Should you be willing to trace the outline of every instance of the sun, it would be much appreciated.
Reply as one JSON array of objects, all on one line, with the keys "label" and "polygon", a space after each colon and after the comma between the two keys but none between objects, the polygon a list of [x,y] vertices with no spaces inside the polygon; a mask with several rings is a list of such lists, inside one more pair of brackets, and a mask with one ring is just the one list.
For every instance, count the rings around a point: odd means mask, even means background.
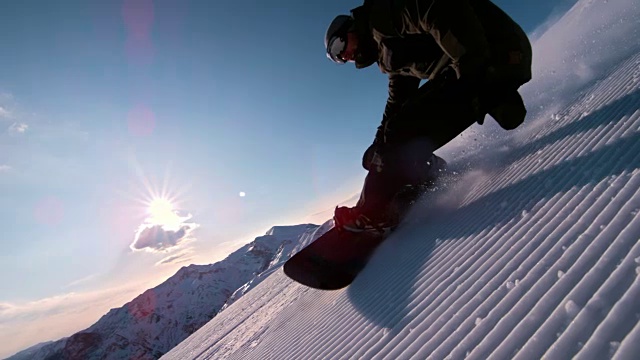
[{"label": "sun", "polygon": [[146,221],[154,225],[159,225],[169,227],[174,227],[180,224],[183,220],[177,213],[173,204],[169,199],[161,197],[154,198],[149,202],[147,210],[149,217]]},{"label": "sun", "polygon": [[173,204],[168,199],[162,198],[156,198],[151,200],[150,205],[149,203],[148,211],[150,215],[156,217],[160,217],[164,216],[168,213],[172,213],[174,208]]}]

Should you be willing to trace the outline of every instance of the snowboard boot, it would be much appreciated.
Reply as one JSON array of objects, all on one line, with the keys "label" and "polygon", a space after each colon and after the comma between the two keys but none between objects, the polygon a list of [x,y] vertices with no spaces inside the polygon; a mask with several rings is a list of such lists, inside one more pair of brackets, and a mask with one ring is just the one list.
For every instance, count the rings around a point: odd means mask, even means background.
[{"label": "snowboard boot", "polygon": [[341,231],[346,231],[354,233],[359,233],[366,232],[386,236],[397,227],[408,211],[415,203],[419,197],[427,191],[434,188],[437,181],[445,172],[447,164],[445,160],[433,154],[432,154],[428,161],[428,165],[424,168],[425,172],[415,178],[416,184],[409,184],[400,189],[392,198],[390,203],[386,203],[381,209],[363,211],[363,207],[356,206],[352,208],[346,207],[336,207],[334,215],[334,227]]},{"label": "snowboard boot", "polygon": [[394,216],[368,216],[363,213],[356,207],[351,208],[347,207],[336,207],[333,220],[334,220],[334,227],[340,231],[346,231],[354,233],[361,233],[365,232],[375,235],[383,236],[387,235],[397,227],[399,220]]}]

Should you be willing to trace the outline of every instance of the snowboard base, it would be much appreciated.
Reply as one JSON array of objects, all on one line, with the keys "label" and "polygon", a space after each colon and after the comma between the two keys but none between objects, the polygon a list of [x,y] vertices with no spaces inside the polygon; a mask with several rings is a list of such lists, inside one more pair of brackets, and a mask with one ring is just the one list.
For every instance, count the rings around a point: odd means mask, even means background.
[{"label": "snowboard base", "polygon": [[370,257],[376,249],[388,235],[365,233],[353,233],[332,228],[320,237],[285,262],[283,268],[286,275],[295,281],[306,286],[323,290],[336,290],[349,286],[366,265]]}]

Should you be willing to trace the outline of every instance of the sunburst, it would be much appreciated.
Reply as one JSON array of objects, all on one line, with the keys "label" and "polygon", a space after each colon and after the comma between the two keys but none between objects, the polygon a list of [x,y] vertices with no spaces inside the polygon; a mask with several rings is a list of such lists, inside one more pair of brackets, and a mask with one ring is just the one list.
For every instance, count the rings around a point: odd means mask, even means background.
[{"label": "sunburst", "polygon": [[155,197],[150,200],[148,204],[147,211],[149,217],[145,221],[152,225],[159,225],[168,228],[179,228],[184,219],[179,216],[172,201],[170,199],[162,197]]},{"label": "sunburst", "polygon": [[166,230],[179,230],[185,222],[192,218],[191,214],[185,212],[185,197],[189,189],[189,185],[176,187],[174,183],[171,179],[172,170],[170,164],[165,168],[163,176],[159,177],[154,173],[151,174],[143,169],[143,168],[132,153],[128,159],[132,170],[136,176],[138,181],[132,183],[133,186],[123,194],[132,201],[133,209],[132,215],[141,221],[141,227],[157,226],[161,226]]}]

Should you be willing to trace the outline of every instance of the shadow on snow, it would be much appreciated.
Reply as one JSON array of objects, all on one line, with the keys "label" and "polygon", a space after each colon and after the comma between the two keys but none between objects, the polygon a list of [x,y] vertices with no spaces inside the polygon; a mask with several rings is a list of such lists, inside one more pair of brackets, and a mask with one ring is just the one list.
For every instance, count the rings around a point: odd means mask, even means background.
[{"label": "shadow on snow", "polygon": [[[436,200],[439,195],[435,193],[425,196],[427,201],[421,201],[418,210],[424,224],[399,228],[375,253],[370,264],[348,289],[347,293],[354,307],[372,322],[380,327],[389,329],[391,333],[403,330],[400,322],[405,324],[417,315],[410,312],[417,306],[412,303],[412,295],[431,254],[439,244],[436,239],[459,239],[480,234],[483,230],[503,226],[520,218],[525,211],[529,212],[541,201],[574,188],[598,183],[605,178],[640,168],[640,134],[637,132],[630,136],[623,137],[583,156],[568,160],[484,196],[462,207],[448,212],[444,209],[431,209],[423,204],[429,201],[431,195]],[[585,117],[566,125],[539,139],[515,149],[504,158],[506,166],[529,154],[563,139],[618,120],[623,116],[630,115],[639,108],[640,94],[635,92],[609,104]],[[545,183],[545,191],[529,191],[538,188]],[[556,183],[548,179],[562,179]],[[470,224],[463,224],[467,219],[471,219]],[[434,281],[427,278],[423,282]]]}]

